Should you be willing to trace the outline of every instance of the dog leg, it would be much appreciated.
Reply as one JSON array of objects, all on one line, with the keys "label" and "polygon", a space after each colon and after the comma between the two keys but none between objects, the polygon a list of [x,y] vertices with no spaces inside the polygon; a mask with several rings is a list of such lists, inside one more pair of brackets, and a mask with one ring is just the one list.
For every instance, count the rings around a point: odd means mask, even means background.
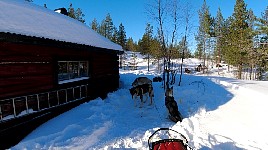
[{"label": "dog leg", "polygon": [[151,106],[153,102],[152,101],[152,96],[150,94],[150,104]]},{"label": "dog leg", "polygon": [[137,107],[137,95],[135,93],[134,97],[133,101],[134,99],[134,107]]},{"label": "dog leg", "polygon": [[151,106],[153,102],[154,92],[152,87],[149,92],[150,100],[150,104]]},{"label": "dog leg", "polygon": [[140,108],[144,107],[143,106],[143,97],[141,95],[140,102]]},{"label": "dog leg", "polygon": [[141,109],[143,106],[143,89],[141,88],[140,98],[141,102]]},{"label": "dog leg", "polygon": [[143,102],[146,103],[147,102],[149,95],[148,93],[143,94],[146,95],[146,100]]}]

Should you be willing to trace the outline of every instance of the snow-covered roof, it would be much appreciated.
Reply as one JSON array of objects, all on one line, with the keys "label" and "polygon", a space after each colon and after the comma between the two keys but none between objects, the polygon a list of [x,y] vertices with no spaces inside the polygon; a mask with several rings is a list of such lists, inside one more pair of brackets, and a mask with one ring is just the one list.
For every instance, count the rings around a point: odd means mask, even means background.
[{"label": "snow-covered roof", "polygon": [[18,34],[35,37],[45,38],[60,41],[86,45],[90,46],[103,48],[115,50],[122,50],[121,46],[112,42],[108,39],[104,37],[97,33],[89,27],[82,23],[76,20],[64,15],[34,4],[20,0],[1,0],[0,3],[1,8],[0,11],[0,32],[9,33],[13,33]]}]

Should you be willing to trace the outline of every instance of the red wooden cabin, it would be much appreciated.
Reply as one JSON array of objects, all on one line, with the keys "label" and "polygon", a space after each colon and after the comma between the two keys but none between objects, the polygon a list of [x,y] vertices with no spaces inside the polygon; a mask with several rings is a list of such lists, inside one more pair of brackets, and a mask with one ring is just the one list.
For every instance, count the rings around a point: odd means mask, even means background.
[{"label": "red wooden cabin", "polygon": [[117,89],[119,85],[119,77],[118,54],[122,52],[122,47],[99,35],[84,24],[66,16],[30,3],[22,1],[0,1],[1,8],[0,13],[1,22],[0,25],[0,123],[12,119],[22,116],[46,110],[67,104],[73,101],[103,97],[109,92]]}]

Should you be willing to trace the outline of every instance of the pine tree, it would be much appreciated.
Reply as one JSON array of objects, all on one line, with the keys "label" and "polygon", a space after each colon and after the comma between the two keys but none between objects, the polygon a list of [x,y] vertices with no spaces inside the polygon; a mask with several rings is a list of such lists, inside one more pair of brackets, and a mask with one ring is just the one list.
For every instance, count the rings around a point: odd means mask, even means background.
[{"label": "pine tree", "polygon": [[[224,59],[228,64],[232,64],[231,61],[232,63],[233,55],[231,49],[233,48],[231,47],[232,41],[232,35],[230,34],[231,32],[231,23],[233,19],[232,17],[228,17],[224,22],[223,24],[222,33],[222,37],[220,39],[222,40],[221,47],[220,52],[221,50],[221,55],[222,59]],[[228,70],[229,72],[229,68],[228,66]]]},{"label": "pine tree", "polygon": [[260,66],[259,71],[260,69],[259,75],[261,76],[263,72],[267,71],[268,67],[268,61],[267,63],[268,57],[268,5],[262,14],[260,19],[259,17],[258,20],[259,23],[257,27],[257,31],[259,34],[258,46],[257,53],[259,62],[258,65]]},{"label": "pine tree", "polygon": [[262,24],[261,28],[261,32],[267,35],[268,37],[268,7],[267,5],[266,9],[262,14],[262,19],[261,17],[260,21]]},{"label": "pine tree", "polygon": [[[268,38],[267,35],[268,37],[268,5],[266,9],[261,15],[261,18],[257,18],[258,24],[256,25],[257,27],[257,33],[264,36],[262,39],[262,41]],[[262,46],[264,46],[263,44]]]},{"label": "pine tree", "polygon": [[135,43],[131,37],[129,37],[126,42],[126,50],[137,51],[137,44]]},{"label": "pine tree", "polygon": [[[212,28],[212,19],[209,10],[209,8],[206,3],[206,0],[204,0],[204,2],[201,8],[198,12],[199,16],[199,24],[198,33],[196,37],[197,43],[199,48],[199,52],[202,48],[203,49],[202,54],[204,61],[204,66],[205,64],[207,52],[206,45],[208,38],[210,38],[212,33],[213,33]],[[200,52],[199,53],[200,55]]]},{"label": "pine tree", "polygon": [[201,43],[197,43],[197,48],[195,52],[194,53],[194,57],[200,59],[202,59],[203,53],[203,44]]},{"label": "pine tree", "polygon": [[91,23],[91,27],[94,31],[98,31],[99,26],[97,21],[95,17]]},{"label": "pine tree", "polygon": [[111,41],[113,41],[113,42],[118,44],[122,46],[124,48],[122,49],[126,49],[119,43],[119,34],[117,33],[119,33],[116,27],[114,25],[113,31],[112,38],[111,36]]},{"label": "pine tree", "polygon": [[164,54],[164,53],[161,49],[161,43],[158,39],[157,37],[154,37],[151,42],[151,44],[150,48],[151,54],[153,57],[154,58],[157,60],[157,65],[158,67],[157,66],[159,73],[161,70],[160,59],[163,58]]},{"label": "pine tree", "polygon": [[216,50],[214,54],[216,57],[218,63],[222,62],[221,61],[221,48],[224,42],[223,35],[224,19],[222,15],[221,10],[222,9],[218,8],[217,15],[215,19],[215,32],[216,42],[217,40],[216,45]]},{"label": "pine tree", "polygon": [[109,13],[108,13],[105,20],[105,24],[106,36],[108,39],[111,39],[114,27],[112,19]]},{"label": "pine tree", "polygon": [[236,0],[236,5],[235,3],[234,11],[233,16],[232,14],[233,19],[231,23],[231,31],[230,35],[232,36],[232,49],[231,47],[233,58],[234,62],[233,62],[235,66],[238,66],[238,76],[237,74],[238,79],[241,79],[242,75],[242,67],[247,57],[247,51],[249,44],[248,45],[249,40],[249,36],[248,38],[249,32],[249,26],[247,22],[248,18],[248,12],[246,8],[246,4],[245,4],[244,0]]},{"label": "pine tree", "polygon": [[148,23],[147,23],[144,35],[143,35],[140,45],[141,43],[141,51],[142,49],[141,53],[143,54],[147,54],[148,64],[148,72],[149,70],[149,65],[151,50],[151,42],[153,38],[153,27]]},{"label": "pine tree", "polygon": [[99,28],[99,34],[100,34],[109,39],[112,40],[115,27],[114,29],[114,27],[112,19],[109,13],[106,15],[106,18],[104,20],[103,19]]},{"label": "pine tree", "polygon": [[140,53],[141,52],[143,54],[148,54],[150,53],[150,49],[151,41],[153,38],[153,28],[148,22],[146,26],[145,33],[144,32],[143,36],[139,45],[140,45],[141,49]]},{"label": "pine tree", "polygon": [[185,37],[182,37],[181,41],[179,42],[176,49],[177,49],[177,53],[175,53],[177,56],[177,58],[182,58],[183,52],[184,54],[184,58],[189,58],[191,57],[191,53],[189,47],[188,48],[188,43],[185,39]]},{"label": "pine tree", "polygon": [[98,29],[98,33],[104,36],[105,37],[107,37],[106,27],[105,23],[105,19],[104,21],[103,19]]},{"label": "pine tree", "polygon": [[82,12],[82,9],[78,8],[75,10],[72,5],[72,3],[70,3],[70,5],[68,9],[68,16],[79,21],[83,23],[85,23],[85,19],[82,18],[85,16]]},{"label": "pine tree", "polygon": [[81,8],[77,8],[75,12],[75,19],[76,19],[81,22],[84,23],[85,23],[85,19],[82,18],[85,16],[82,12],[82,9]]},{"label": "pine tree", "polygon": [[250,74],[249,77],[250,81],[252,79],[253,69],[256,64],[256,61],[254,61],[258,58],[256,58],[257,54],[256,56],[256,51],[254,47],[254,38],[257,34],[255,30],[255,26],[257,18],[254,14],[254,13],[252,9],[249,9],[248,13],[248,17],[247,24],[248,22],[249,31],[248,38],[253,40],[248,40],[249,46],[248,44],[247,56],[248,62],[245,63],[249,65],[248,66],[246,69],[249,69]]},{"label": "pine tree", "polygon": [[118,32],[118,36],[117,43],[123,47],[123,49],[126,49],[126,34],[125,29],[122,23],[120,23]]},{"label": "pine tree", "polygon": [[68,16],[74,19],[76,19],[75,14],[75,10],[72,5],[72,3],[70,3],[68,10]]}]

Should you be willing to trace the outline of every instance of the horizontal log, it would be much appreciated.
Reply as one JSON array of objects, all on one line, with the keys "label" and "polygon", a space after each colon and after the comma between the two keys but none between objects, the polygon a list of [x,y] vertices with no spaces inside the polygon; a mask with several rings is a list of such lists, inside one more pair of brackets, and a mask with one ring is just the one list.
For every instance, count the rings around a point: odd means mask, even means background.
[{"label": "horizontal log", "polygon": [[51,84],[53,83],[53,79],[52,75],[44,75],[40,76],[30,76],[16,77],[4,78],[0,78],[0,88],[6,88],[14,86],[14,87],[19,86],[34,85],[38,85],[46,83],[47,84]]},{"label": "horizontal log", "polygon": [[53,73],[52,68],[52,64],[48,62],[36,62],[32,63],[26,62],[9,62],[7,63],[0,63],[0,77],[16,77],[29,76],[46,75],[46,74],[48,75]]}]

